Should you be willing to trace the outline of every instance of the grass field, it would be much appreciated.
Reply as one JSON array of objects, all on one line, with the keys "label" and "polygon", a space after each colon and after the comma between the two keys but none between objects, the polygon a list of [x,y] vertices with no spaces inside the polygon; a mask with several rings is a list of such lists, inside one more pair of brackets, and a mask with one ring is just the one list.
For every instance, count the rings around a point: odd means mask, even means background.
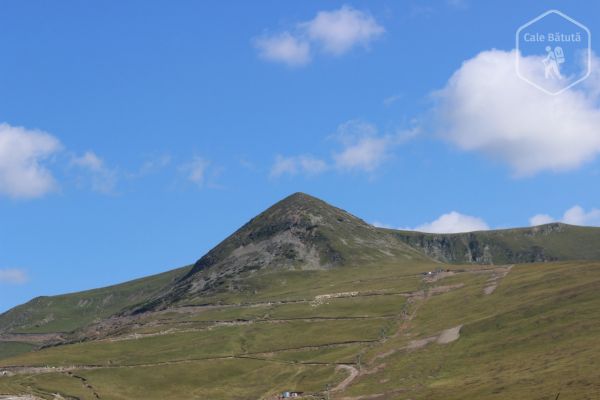
[{"label": "grass field", "polygon": [[[21,370],[13,377],[0,377],[0,393],[36,393],[39,397],[52,399],[51,392],[82,399],[268,399],[282,390],[300,390],[319,398],[327,398],[326,387],[333,389],[349,376],[349,371],[337,368],[341,364],[357,370],[357,377],[339,390],[329,390],[332,399],[378,395],[385,399],[600,399],[600,263],[586,261],[517,265],[509,270],[503,267],[455,266],[459,272],[431,281],[416,273],[429,266],[417,264],[412,269],[394,269],[391,265],[375,267],[361,274],[358,268],[337,281],[335,271],[326,271],[322,280],[307,279],[300,273],[271,274],[255,305],[238,296],[217,295],[222,304],[208,307],[185,307],[179,310],[142,316],[108,339],[55,347],[13,356],[5,351],[0,368],[8,366],[62,367],[64,369]],[[436,342],[441,332],[462,325],[459,339],[443,345]],[[490,295],[483,292],[495,275],[497,287]],[[341,297],[320,298],[325,294],[339,294]]]},{"label": "grass field", "polygon": [[0,315],[0,334],[4,331],[28,333],[69,332],[87,325],[96,320],[107,317],[127,307],[142,302],[157,292],[167,284],[188,271],[190,267],[184,267],[156,275],[143,278],[117,285],[98,289],[56,296],[47,296],[35,298],[29,302],[14,308]]}]

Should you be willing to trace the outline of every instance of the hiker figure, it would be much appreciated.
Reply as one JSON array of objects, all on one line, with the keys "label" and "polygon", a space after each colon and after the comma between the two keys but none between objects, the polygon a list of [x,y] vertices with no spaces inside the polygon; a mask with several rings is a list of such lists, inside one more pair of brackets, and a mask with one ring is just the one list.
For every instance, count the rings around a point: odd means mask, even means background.
[{"label": "hiker figure", "polygon": [[545,49],[548,55],[542,61],[545,67],[545,78],[547,79],[551,78],[560,80],[564,78],[563,77],[560,72],[560,64],[563,64],[565,61],[564,53],[562,48],[558,46],[553,50],[551,46],[547,46]]}]

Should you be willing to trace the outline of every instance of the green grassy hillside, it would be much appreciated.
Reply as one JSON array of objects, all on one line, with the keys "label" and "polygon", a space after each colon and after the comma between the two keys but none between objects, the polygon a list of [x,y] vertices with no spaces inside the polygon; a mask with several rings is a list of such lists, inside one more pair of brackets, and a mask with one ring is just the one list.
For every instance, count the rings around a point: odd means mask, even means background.
[{"label": "green grassy hillside", "polygon": [[12,309],[0,315],[0,334],[8,332],[17,333],[41,333],[70,332],[118,312],[126,307],[141,303],[145,301],[165,286],[189,271],[189,267],[184,267],[167,272],[104,288],[62,295],[39,297]]},{"label": "green grassy hillside", "polygon": [[[566,399],[592,399],[600,392],[600,374],[596,367],[600,352],[596,344],[600,329],[600,262],[568,262],[518,265],[512,267],[459,266],[430,278],[417,273],[427,265],[413,268],[407,276],[390,266],[371,266],[373,273],[353,272],[356,292],[344,292],[346,285],[311,279],[312,284],[287,291],[266,291],[261,301],[252,304],[221,298],[221,306],[185,307],[141,315],[126,321],[103,339],[45,349],[0,360],[0,367],[17,375],[0,378],[0,393],[31,393],[50,400],[53,393],[86,399],[163,399],[175,397],[185,399],[268,399],[282,390],[300,390],[316,398],[341,398],[430,399],[554,399],[559,392]],[[272,284],[285,288],[284,277],[274,273]],[[36,367],[40,369],[9,368],[16,365]],[[448,333],[458,326],[456,338]]]},{"label": "green grassy hillside", "polygon": [[0,315],[0,394],[32,395],[42,399],[157,399],[274,399],[281,391],[296,390],[313,399],[491,399],[557,399],[594,399],[600,395],[600,374],[596,368],[600,350],[596,343],[600,333],[600,229],[553,224],[532,228],[445,235],[377,229],[342,210],[304,194],[294,194],[253,219],[192,266],[107,288],[59,296],[39,298]]}]

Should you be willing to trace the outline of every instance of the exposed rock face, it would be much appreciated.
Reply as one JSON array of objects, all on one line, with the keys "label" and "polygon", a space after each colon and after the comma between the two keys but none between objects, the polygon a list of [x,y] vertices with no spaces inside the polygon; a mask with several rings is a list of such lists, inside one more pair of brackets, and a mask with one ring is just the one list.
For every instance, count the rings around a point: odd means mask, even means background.
[{"label": "exposed rock face", "polygon": [[562,233],[567,233],[570,227],[559,222],[530,228],[475,232],[460,234],[430,234],[426,233],[398,231],[397,236],[406,243],[422,251],[427,255],[441,262],[452,263],[494,264],[511,263],[547,262],[563,259],[559,250],[553,247],[548,250],[547,245],[549,240],[560,239]]}]

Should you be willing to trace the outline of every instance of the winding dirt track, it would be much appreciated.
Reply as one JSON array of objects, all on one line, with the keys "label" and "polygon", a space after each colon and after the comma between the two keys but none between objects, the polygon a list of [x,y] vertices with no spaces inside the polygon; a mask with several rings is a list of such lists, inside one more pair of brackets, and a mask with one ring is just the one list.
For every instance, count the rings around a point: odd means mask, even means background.
[{"label": "winding dirt track", "polygon": [[359,375],[359,371],[354,367],[350,365],[340,365],[335,369],[344,369],[348,371],[349,371],[350,375],[336,386],[332,390],[333,392],[345,390],[348,385]]},{"label": "winding dirt track", "polygon": [[[199,359],[189,359],[130,365],[76,365],[68,367],[15,367],[1,368],[14,374],[30,374],[56,372],[64,373],[81,380],[83,385],[89,389],[97,399],[101,398],[86,379],[72,374],[75,370],[87,370],[111,368],[123,368],[146,367],[224,359],[256,359],[271,362],[289,363],[313,365],[328,365],[335,366],[337,370],[345,370],[350,374],[330,391],[340,394],[361,375],[372,373],[373,368],[361,370],[350,364],[297,362],[286,361],[270,358],[266,355],[293,350],[315,349],[348,345],[362,343],[384,343],[388,338],[381,339],[335,343],[276,350],[267,352],[249,353],[218,357],[210,357]],[[353,297],[392,295],[405,297],[407,300],[399,314],[395,316],[375,317],[317,318],[295,318],[276,320],[257,320],[243,321],[240,323],[279,323],[294,320],[310,321],[343,319],[344,320],[400,318],[400,323],[397,330],[392,337],[398,337],[406,333],[419,308],[432,296],[441,294],[463,287],[462,283],[450,285],[441,285],[410,292],[382,293],[371,292],[353,294]],[[372,365],[376,360],[385,358],[399,351],[415,350],[431,343],[446,344],[458,340],[462,325],[445,330],[436,336],[428,338],[415,340],[404,347],[390,350],[377,355],[371,360]],[[299,300],[295,301],[258,303],[252,304],[190,307],[175,312],[194,313],[197,309],[239,307],[252,307],[285,303],[308,303],[312,300]],[[501,269],[496,268],[484,272],[493,272],[488,284],[490,288],[485,288],[486,294],[490,294],[501,280],[509,273],[512,265]],[[36,397],[28,396],[0,396],[0,400],[42,400]],[[366,396],[360,396],[353,399],[374,399],[382,397],[389,393],[382,393]],[[100,340],[130,340],[143,335],[134,337],[124,336],[111,337]],[[432,283],[460,272],[452,272],[426,283]],[[227,321],[210,321],[214,323],[226,325],[232,323]],[[165,334],[173,332],[165,331],[158,334]],[[142,336],[154,336],[157,334],[148,334]],[[393,392],[403,392],[401,388]],[[375,366],[375,370],[383,365]],[[241,322],[235,321],[236,325]]]}]

